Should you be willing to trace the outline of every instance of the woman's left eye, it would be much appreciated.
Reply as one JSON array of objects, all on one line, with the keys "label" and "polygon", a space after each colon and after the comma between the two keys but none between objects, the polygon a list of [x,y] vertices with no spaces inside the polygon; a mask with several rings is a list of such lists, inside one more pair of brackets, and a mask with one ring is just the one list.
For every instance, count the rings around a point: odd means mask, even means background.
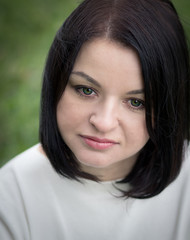
[{"label": "woman's left eye", "polygon": [[137,110],[142,109],[144,108],[144,101],[136,99],[130,99],[129,102],[130,106],[134,109],[139,109]]}]

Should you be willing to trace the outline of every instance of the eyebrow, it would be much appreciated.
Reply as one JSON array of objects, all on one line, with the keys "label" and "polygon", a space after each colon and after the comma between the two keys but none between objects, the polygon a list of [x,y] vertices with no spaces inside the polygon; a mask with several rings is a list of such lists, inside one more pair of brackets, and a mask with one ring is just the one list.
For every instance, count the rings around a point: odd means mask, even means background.
[{"label": "eyebrow", "polygon": [[77,71],[75,73],[75,71],[70,74],[73,74],[77,75],[83,78],[89,82],[93,84],[98,87],[101,87],[101,85],[93,78],[83,72]]},{"label": "eyebrow", "polygon": [[140,90],[134,90],[127,92],[127,95],[132,94],[144,94],[144,90],[142,89],[138,89]]},{"label": "eyebrow", "polygon": [[[96,82],[96,80],[85,73],[80,71],[74,71],[70,73],[73,74],[74,74],[79,76],[83,78],[89,82],[93,84],[98,87],[102,87],[101,86],[97,80]],[[133,90],[126,93],[128,95],[133,94],[137,95],[135,94],[144,94],[144,89],[139,89],[137,90]]]}]

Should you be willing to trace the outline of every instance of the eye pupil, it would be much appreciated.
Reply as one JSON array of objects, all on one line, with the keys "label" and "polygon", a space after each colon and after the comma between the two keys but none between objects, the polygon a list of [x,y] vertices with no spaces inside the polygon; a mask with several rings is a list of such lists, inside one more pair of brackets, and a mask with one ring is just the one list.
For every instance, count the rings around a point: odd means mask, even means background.
[{"label": "eye pupil", "polygon": [[138,100],[134,99],[135,100],[131,100],[131,105],[135,107],[139,107],[141,104],[142,103]]},{"label": "eye pupil", "polygon": [[83,92],[85,95],[89,95],[92,94],[92,89],[88,88],[83,88]]}]

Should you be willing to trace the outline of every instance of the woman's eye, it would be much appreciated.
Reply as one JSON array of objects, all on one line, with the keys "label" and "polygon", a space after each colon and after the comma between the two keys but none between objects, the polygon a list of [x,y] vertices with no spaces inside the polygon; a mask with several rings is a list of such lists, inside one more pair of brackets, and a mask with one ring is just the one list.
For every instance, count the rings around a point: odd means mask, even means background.
[{"label": "woman's eye", "polygon": [[78,87],[77,90],[78,93],[83,96],[91,96],[96,94],[95,91],[90,88],[86,87]]},{"label": "woman's eye", "polygon": [[140,100],[136,99],[131,99],[130,101],[129,99],[130,106],[135,109],[143,109],[144,107],[144,102]]},{"label": "woman's eye", "polygon": [[82,88],[83,93],[86,95],[91,95],[94,91],[92,89],[88,88]]}]

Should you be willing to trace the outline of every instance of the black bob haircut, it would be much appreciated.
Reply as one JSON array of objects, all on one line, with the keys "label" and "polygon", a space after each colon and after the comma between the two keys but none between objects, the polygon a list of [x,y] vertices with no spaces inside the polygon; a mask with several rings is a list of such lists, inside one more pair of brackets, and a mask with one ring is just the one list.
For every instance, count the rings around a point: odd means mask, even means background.
[{"label": "black bob haircut", "polygon": [[131,187],[129,191],[125,192],[123,196],[137,198],[148,198],[158,194],[176,178],[180,170],[183,160],[185,140],[189,141],[189,63],[188,50],[184,31],[176,11],[172,3],[168,0],[85,0],[78,6],[66,20],[57,33],[50,49],[45,68],[44,73],[41,101],[40,136],[40,140],[45,151],[52,165],[57,172],[65,177],[78,180],[79,177],[85,178],[98,181],[97,177],[81,171],[73,153],[64,142],[61,136],[57,125],[56,114],[56,110],[58,102],[66,86],[78,53],[82,45],[86,42],[96,38],[106,38],[120,43],[124,46],[133,48],[137,53],[141,63],[144,82],[146,118],[146,124],[150,139],[141,151],[135,164],[132,170],[121,182],[124,183],[129,183]]}]

